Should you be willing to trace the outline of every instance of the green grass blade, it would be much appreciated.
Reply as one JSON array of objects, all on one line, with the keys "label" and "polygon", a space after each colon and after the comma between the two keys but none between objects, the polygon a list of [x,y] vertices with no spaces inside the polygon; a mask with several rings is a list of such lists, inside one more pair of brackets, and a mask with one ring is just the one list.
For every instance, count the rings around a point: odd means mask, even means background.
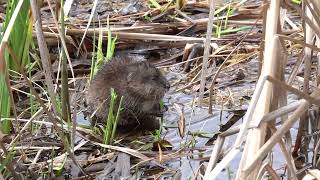
[{"label": "green grass blade", "polygon": [[11,122],[8,120],[3,120],[3,118],[11,117],[10,116],[10,102],[9,93],[7,88],[6,79],[6,72],[1,72],[0,79],[0,83],[1,87],[0,88],[0,103],[1,101],[0,108],[0,114],[1,118],[0,129],[3,133],[8,134],[10,133],[11,129]]},{"label": "green grass blade", "polygon": [[120,117],[120,113],[122,109],[121,107],[122,107],[123,96],[122,95],[119,103],[117,112],[114,123],[113,124],[112,133],[110,142],[113,142],[115,135],[117,127],[118,121]]},{"label": "green grass blade", "polygon": [[114,53],[115,45],[117,37],[113,38],[112,37],[111,28],[110,30],[109,21],[109,16],[107,20],[108,35],[108,39],[107,52],[106,58],[109,62],[112,58]]}]

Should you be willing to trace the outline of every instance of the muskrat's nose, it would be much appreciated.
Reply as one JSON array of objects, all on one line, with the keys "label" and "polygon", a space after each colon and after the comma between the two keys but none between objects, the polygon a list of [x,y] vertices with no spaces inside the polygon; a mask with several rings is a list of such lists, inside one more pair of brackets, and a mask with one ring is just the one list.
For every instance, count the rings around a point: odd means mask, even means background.
[{"label": "muskrat's nose", "polygon": [[169,82],[165,82],[165,88],[168,89],[170,88],[170,83]]}]

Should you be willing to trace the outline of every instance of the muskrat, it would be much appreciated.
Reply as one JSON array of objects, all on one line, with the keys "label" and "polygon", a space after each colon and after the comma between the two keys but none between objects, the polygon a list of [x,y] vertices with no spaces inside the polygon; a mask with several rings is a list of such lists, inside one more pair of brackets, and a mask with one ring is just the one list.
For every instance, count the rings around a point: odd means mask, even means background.
[{"label": "muskrat", "polygon": [[94,114],[92,123],[102,123],[106,124],[110,102],[110,95],[111,89],[112,87],[118,96],[114,111],[116,115],[118,105],[120,100],[120,97],[123,96],[122,109],[120,113],[120,118],[118,121],[118,126],[131,127],[141,125],[144,129],[153,130],[159,128],[159,121],[155,118],[162,115],[163,111],[160,107],[160,101],[168,90],[170,86],[168,82],[156,67],[145,61],[139,61],[139,62],[122,57],[123,58],[115,58],[110,61],[105,63],[96,74],[91,83],[88,89],[87,96],[86,98],[89,112]]}]

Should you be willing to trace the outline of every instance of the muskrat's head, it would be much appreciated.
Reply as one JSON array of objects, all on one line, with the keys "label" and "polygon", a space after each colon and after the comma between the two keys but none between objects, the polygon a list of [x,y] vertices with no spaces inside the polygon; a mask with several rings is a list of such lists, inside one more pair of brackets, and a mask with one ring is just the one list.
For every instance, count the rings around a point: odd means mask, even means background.
[{"label": "muskrat's head", "polygon": [[158,101],[164,96],[165,92],[167,92],[170,87],[170,85],[166,79],[160,72],[156,67],[147,62],[137,62],[130,64],[127,68],[127,73],[128,91],[133,94],[137,95],[141,98],[147,101]]}]

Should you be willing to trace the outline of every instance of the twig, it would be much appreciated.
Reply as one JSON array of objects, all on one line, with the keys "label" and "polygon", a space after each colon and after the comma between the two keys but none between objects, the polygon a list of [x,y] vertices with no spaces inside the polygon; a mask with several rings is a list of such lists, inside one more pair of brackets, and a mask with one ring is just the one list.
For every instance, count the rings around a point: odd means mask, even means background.
[{"label": "twig", "polygon": [[48,86],[48,93],[50,97],[53,107],[55,113],[58,113],[58,105],[57,107],[55,92],[54,93],[53,77],[52,72],[53,72],[50,59],[49,51],[43,35],[41,17],[39,8],[37,4],[36,0],[30,0],[30,3],[32,11],[33,19],[34,19],[36,32],[38,44],[40,52],[41,59],[42,65],[43,68],[45,73],[44,72],[47,88]]},{"label": "twig", "polygon": [[[210,47],[212,33],[214,20],[215,5],[215,1],[217,0],[209,0],[210,5],[209,20],[207,25],[207,29],[206,38],[204,46],[204,54],[202,66],[201,80],[200,83],[199,102],[199,106],[201,107],[203,102],[203,98],[206,81],[207,68],[208,64],[208,59]],[[215,70],[215,63],[213,63],[213,67]]]}]

